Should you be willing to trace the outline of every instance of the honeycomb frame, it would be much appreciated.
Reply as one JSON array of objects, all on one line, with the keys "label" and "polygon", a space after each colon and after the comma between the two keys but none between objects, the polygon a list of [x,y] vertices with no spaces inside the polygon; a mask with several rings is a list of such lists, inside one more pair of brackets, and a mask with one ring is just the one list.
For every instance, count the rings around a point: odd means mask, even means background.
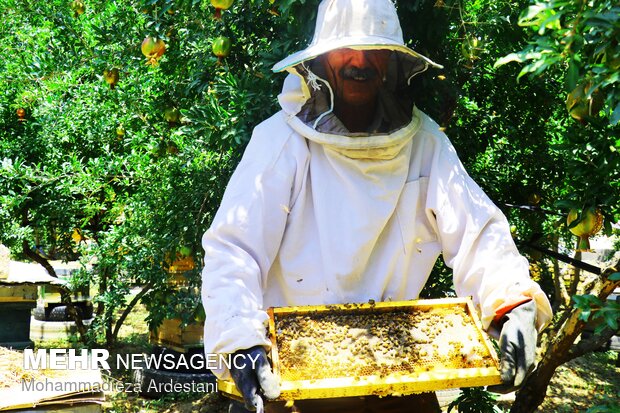
[{"label": "honeycomb frame", "polygon": [[[498,357],[481,325],[471,299],[467,297],[425,300],[310,306],[278,307],[268,309],[269,319],[268,331],[272,346],[270,357],[274,372],[280,377],[281,394],[278,400],[295,400],[376,395],[380,396],[412,394],[450,388],[487,386],[501,383]],[[298,348],[290,349],[295,341],[318,335],[313,332],[292,340],[286,328],[296,328],[285,322],[302,324],[295,326],[303,331],[316,320],[326,319],[334,327],[330,318],[340,321],[353,321],[343,328],[353,330],[359,335],[353,339],[341,331],[334,334],[343,342],[323,341],[336,347],[338,357],[345,360],[344,365],[338,367],[329,354],[334,354],[334,348],[324,352],[311,341],[301,342],[315,352],[291,361],[291,354],[297,353]],[[389,315],[395,316],[401,331],[409,325],[403,327],[404,317],[411,317],[411,334],[415,343],[409,343],[391,359],[378,357],[377,349],[384,351],[383,338],[395,336],[402,340],[402,332],[387,329],[388,336],[381,336],[379,332],[383,327],[375,328],[380,318]],[[357,351],[361,349],[365,352],[367,364],[359,363],[359,353],[353,352],[353,357],[340,357],[347,343],[360,337],[359,328],[353,327],[356,320],[365,320],[371,332],[361,334],[361,343],[369,337],[374,340],[375,346],[373,352],[355,342]],[[456,330],[473,344],[464,347],[460,341],[452,341],[442,347],[435,345],[434,340],[453,336]],[[422,331],[413,331],[420,322],[434,318],[433,327],[444,327],[426,337]],[[232,381],[219,381],[218,387],[224,394],[237,398],[239,394]],[[459,318],[450,314],[459,315],[463,325],[452,326]],[[407,360],[397,365],[393,364],[394,360]],[[393,347],[384,354],[395,353]],[[319,340],[327,337],[319,332]]]}]

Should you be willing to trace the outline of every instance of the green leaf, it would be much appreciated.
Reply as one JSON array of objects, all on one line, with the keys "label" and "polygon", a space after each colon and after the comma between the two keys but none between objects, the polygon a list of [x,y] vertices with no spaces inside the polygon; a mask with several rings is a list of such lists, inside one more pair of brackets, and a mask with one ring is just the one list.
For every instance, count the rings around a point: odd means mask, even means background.
[{"label": "green leaf", "polygon": [[518,20],[518,24],[525,27],[530,26],[535,26],[539,25],[540,21],[546,17],[548,12],[546,4],[538,4],[530,6],[521,14]]},{"label": "green leaf", "polygon": [[583,296],[586,297],[590,304],[590,305],[594,305],[600,307],[604,306],[605,304],[601,299],[596,296],[589,294],[587,294]]},{"label": "green leaf", "polygon": [[574,295],[572,298],[575,303],[577,307],[583,306],[587,303],[587,299],[583,296],[579,295]]},{"label": "green leaf", "polygon": [[603,317],[607,325],[611,329],[615,331],[618,330],[618,318],[620,317],[620,313],[616,311],[607,311],[603,313]]},{"label": "green leaf", "polygon": [[601,307],[605,304],[597,297],[591,294],[586,294],[584,295],[574,295],[572,298],[575,303],[575,307],[582,310],[584,312],[588,312],[588,317],[592,306]]},{"label": "green leaf", "polygon": [[499,59],[494,63],[493,67],[496,68],[511,62],[518,62],[520,63],[524,61],[519,53],[512,53]]},{"label": "green leaf", "polygon": [[613,112],[610,119],[610,123],[613,125],[617,124],[620,120],[620,104],[619,102],[613,111]]},{"label": "green leaf", "polygon": [[579,66],[576,60],[573,57],[570,61],[565,81],[565,91],[569,92],[575,89],[579,80],[580,75],[579,70]]},{"label": "green leaf", "polygon": [[593,333],[595,334],[593,335],[599,335],[604,331],[607,326],[605,323],[599,323],[595,328]]},{"label": "green leaf", "polygon": [[581,313],[579,315],[579,319],[585,322],[587,322],[589,318],[591,313],[591,309],[589,308],[585,309],[583,309]]},{"label": "green leaf", "polygon": [[554,203],[554,206],[560,209],[569,209],[578,208],[580,207],[580,203],[574,200],[564,199],[560,200],[559,200]]},{"label": "green leaf", "polygon": [[608,278],[609,280],[614,281],[620,281],[620,272],[614,272],[616,273],[612,273]]},{"label": "green leaf", "polygon": [[552,11],[545,20],[541,22],[539,27],[538,34],[540,35],[544,34],[546,28],[547,29],[557,30],[561,29],[560,20],[563,15],[562,13],[556,13]]}]

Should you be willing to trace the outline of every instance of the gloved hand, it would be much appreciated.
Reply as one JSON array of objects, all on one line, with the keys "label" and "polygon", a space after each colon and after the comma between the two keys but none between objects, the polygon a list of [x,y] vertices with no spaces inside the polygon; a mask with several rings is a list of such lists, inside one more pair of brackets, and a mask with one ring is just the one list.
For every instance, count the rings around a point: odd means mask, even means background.
[{"label": "gloved hand", "polygon": [[268,399],[274,399],[278,397],[280,393],[278,380],[272,371],[265,351],[262,346],[255,346],[251,348],[237,351],[234,355],[243,355],[243,358],[237,357],[238,365],[245,364],[242,368],[236,368],[233,363],[230,369],[230,373],[232,378],[243,397],[246,409],[260,413],[264,412],[262,394]]},{"label": "gloved hand", "polygon": [[231,400],[229,406],[227,413],[252,413],[252,411],[248,410],[243,402],[240,402],[236,400]]},{"label": "gloved hand", "polygon": [[499,338],[500,356],[500,373],[503,384],[488,387],[489,392],[506,393],[517,390],[534,367],[536,354],[537,335],[536,322],[536,314],[537,310],[535,301],[531,300],[516,307],[507,313],[502,319],[503,324]]}]

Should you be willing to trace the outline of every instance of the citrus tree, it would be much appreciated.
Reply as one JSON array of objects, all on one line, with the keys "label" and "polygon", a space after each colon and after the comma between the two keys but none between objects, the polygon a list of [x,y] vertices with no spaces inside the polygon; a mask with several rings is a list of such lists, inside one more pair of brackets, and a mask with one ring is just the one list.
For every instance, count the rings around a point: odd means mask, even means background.
[{"label": "citrus tree", "polygon": [[[517,23],[531,29],[528,44],[519,51],[509,54],[496,62],[497,67],[513,61],[524,63],[517,77],[544,78],[555,78],[562,81],[568,119],[561,119],[570,126],[563,131],[557,146],[558,152],[566,157],[569,174],[563,181],[562,190],[554,206],[569,210],[566,224],[569,230],[580,237],[577,249],[588,249],[587,237],[599,231],[604,222],[606,234],[611,233],[611,223],[618,223],[620,216],[620,155],[620,137],[618,125],[620,121],[620,71],[620,8],[616,2],[603,0],[591,2],[574,0],[565,2],[538,1],[524,9]],[[620,259],[616,255],[611,261],[609,267],[600,271],[589,269],[597,275],[590,278],[576,270],[569,288],[556,281],[556,306],[558,310],[553,324],[543,342],[541,360],[533,374],[529,377],[512,408],[513,412],[533,412],[542,401],[550,379],[559,365],[599,347],[618,331],[620,305],[604,301],[620,284]],[[588,321],[596,318],[600,322],[592,338],[575,343]]]},{"label": "citrus tree", "polygon": [[[96,338],[113,342],[124,316],[139,299],[150,305],[149,323],[155,327],[161,319],[175,314],[190,322],[197,307],[196,295],[166,287],[166,269],[177,256],[192,256],[197,266],[186,274],[193,286],[199,285],[200,238],[215,212],[229,176],[251,134],[252,127],[278,109],[275,97],[284,77],[270,73],[271,64],[306,45],[311,37],[318,0],[256,0],[214,1],[199,0],[65,1],[31,2],[0,0],[4,13],[0,31],[0,149],[0,239],[16,255],[46,264],[49,258],[80,259],[89,264],[74,282],[92,281],[98,286]],[[584,285],[585,272],[573,271],[570,286],[565,285],[557,258],[569,259],[575,244],[573,233],[590,211],[599,211],[607,234],[620,218],[618,132],[616,115],[618,35],[612,2],[601,2],[593,9],[580,2],[542,3],[533,9],[527,0],[416,0],[396,2],[407,44],[445,66],[414,78],[415,103],[444,127],[471,175],[508,216],[519,248],[532,262],[532,274],[553,301],[557,316],[542,343],[544,361],[528,383],[528,392],[520,392],[514,411],[539,403],[556,366],[592,348],[613,329],[602,330],[595,340],[571,348],[587,313],[604,316],[612,328],[615,313],[596,307],[618,280],[612,270]],[[449,294],[450,272],[440,266],[424,295]],[[137,284],[143,289],[131,302],[126,302],[127,292]],[[575,218],[569,225],[565,220],[572,209]],[[579,286],[583,299],[573,298]],[[562,347],[553,343],[565,336]]]},{"label": "citrus tree", "polygon": [[[443,74],[420,81],[427,110],[445,125],[447,134],[454,142],[469,171],[508,216],[519,248],[530,259],[532,275],[548,293],[556,313],[552,324],[541,337],[539,365],[518,394],[511,412],[533,412],[544,398],[550,380],[559,365],[600,347],[618,328],[618,306],[604,300],[620,283],[618,256],[602,261],[597,268],[582,262],[574,234],[580,234],[582,241],[600,229],[609,236],[613,231],[612,224],[620,221],[620,178],[619,133],[616,111],[618,103],[618,8],[613,2],[599,1],[592,4],[580,1],[558,2],[459,2],[439,1],[432,4],[424,2],[409,4],[413,14],[424,15],[423,21],[449,21],[430,30],[415,25],[412,29],[425,47],[437,47],[437,52],[428,53],[435,58],[446,50],[448,63]],[[600,319],[596,334],[575,344],[589,319]],[[567,261],[578,267],[565,268],[559,264]],[[525,63],[519,68],[515,61]]]},{"label": "citrus tree", "polygon": [[[274,111],[276,79],[269,75],[270,45],[288,19],[278,16],[268,1],[238,1],[214,19],[215,9],[209,1],[67,1],[31,2],[1,0],[0,38],[5,46],[0,53],[0,227],[1,241],[10,247],[14,255],[41,263],[54,275],[49,259],[82,260],[85,268],[71,281],[74,288],[88,282],[96,284],[96,325],[88,339],[114,341],[124,317],[140,299],[152,309],[148,321],[154,328],[163,317],[177,315],[190,322],[199,306],[196,294],[166,290],[166,269],[179,254],[192,257],[198,265],[186,274],[192,285],[198,285],[201,256],[200,239],[217,207],[226,182],[250,135],[251,127]],[[143,286],[136,300],[125,301],[131,286]],[[239,12],[251,7],[251,15]]]},{"label": "citrus tree", "polygon": [[[550,380],[559,365],[600,347],[618,328],[618,305],[604,301],[620,282],[618,257],[602,260],[598,268],[582,262],[575,233],[584,241],[599,230],[608,235],[613,233],[612,223],[620,221],[620,174],[619,137],[616,113],[618,102],[618,7],[612,2],[559,2],[490,2],[482,1],[460,2],[439,1],[410,3],[400,7],[413,13],[404,21],[415,21],[416,16],[437,24],[430,28],[412,24],[409,30],[428,54],[447,67],[441,74],[419,79],[420,104],[444,125],[466,166],[475,179],[508,216],[518,247],[530,259],[532,275],[548,293],[556,313],[552,324],[542,336],[540,363],[519,393],[511,412],[533,412],[544,398]],[[593,337],[575,344],[589,319],[601,320]],[[568,262],[576,267],[565,268],[561,262]],[[527,63],[519,68],[513,61]]]}]

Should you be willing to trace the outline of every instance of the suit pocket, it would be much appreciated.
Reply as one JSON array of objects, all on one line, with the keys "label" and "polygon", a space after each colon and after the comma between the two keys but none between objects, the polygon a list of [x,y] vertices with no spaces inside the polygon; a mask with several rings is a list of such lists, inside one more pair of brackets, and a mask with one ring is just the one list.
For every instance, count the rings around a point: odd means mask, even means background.
[{"label": "suit pocket", "polygon": [[414,181],[407,182],[404,187],[397,206],[397,215],[405,248],[418,248],[419,245],[431,242],[436,242],[438,238],[435,231],[434,218],[433,214],[426,210],[426,203],[428,187],[428,178],[424,177]]}]

